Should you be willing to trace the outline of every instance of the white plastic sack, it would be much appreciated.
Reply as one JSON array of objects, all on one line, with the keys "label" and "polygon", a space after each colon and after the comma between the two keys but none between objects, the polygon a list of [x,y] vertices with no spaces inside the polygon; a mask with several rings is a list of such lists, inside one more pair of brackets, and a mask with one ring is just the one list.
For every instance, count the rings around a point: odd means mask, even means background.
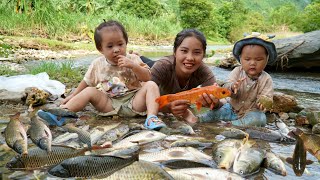
[{"label": "white plastic sack", "polygon": [[58,81],[49,79],[49,75],[45,72],[43,72],[38,74],[34,75],[29,74],[25,75],[9,76],[11,77],[0,76],[0,89],[5,89],[9,91],[18,92],[24,92],[25,88],[30,87],[36,87],[41,90],[45,90],[49,92],[53,95],[57,95],[59,96],[65,92],[65,85]]}]

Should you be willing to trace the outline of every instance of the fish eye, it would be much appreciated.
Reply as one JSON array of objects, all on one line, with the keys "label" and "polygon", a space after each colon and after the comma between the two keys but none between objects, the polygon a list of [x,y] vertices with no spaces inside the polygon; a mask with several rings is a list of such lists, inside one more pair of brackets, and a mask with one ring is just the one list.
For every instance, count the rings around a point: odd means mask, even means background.
[{"label": "fish eye", "polygon": [[221,155],[218,156],[221,160],[222,156]]},{"label": "fish eye", "polygon": [[244,173],[243,169],[242,171],[241,169],[240,174],[243,175]]},{"label": "fish eye", "polygon": [[226,92],[224,91],[222,91],[222,94],[226,94]]}]

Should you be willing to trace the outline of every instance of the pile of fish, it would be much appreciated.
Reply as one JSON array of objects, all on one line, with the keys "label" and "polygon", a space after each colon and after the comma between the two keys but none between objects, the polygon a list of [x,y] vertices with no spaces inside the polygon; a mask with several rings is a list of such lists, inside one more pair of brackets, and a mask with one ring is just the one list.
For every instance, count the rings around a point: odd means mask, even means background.
[{"label": "pile of fish", "polygon": [[242,176],[248,176],[258,172],[261,166],[271,170],[276,173],[281,175],[286,176],[287,174],[284,163],[283,164],[282,160],[271,152],[267,152],[262,149],[257,147],[253,147],[253,142],[246,140],[226,139],[214,145],[212,153],[214,159],[217,164],[218,168],[230,170]]},{"label": "pile of fish", "polygon": [[[205,138],[196,133],[191,126],[180,121],[171,121],[165,124],[169,126],[158,131],[146,130],[142,124],[126,122],[110,122],[91,127],[85,123],[70,123],[61,127],[49,128],[43,121],[36,116],[32,116],[27,131],[19,119],[20,114],[18,112],[15,116],[10,116],[10,120],[4,132],[5,140],[8,146],[18,154],[5,164],[8,169],[16,171],[26,171],[39,169],[47,170],[51,176],[66,178],[72,177],[87,178],[122,179],[242,179],[257,173],[261,167],[266,168],[278,174],[285,176],[287,172],[283,161],[269,150],[259,147],[259,143],[255,139],[271,142],[290,143],[296,143],[296,147],[293,153],[293,158],[288,158],[288,162],[292,162],[294,171],[298,176],[303,174],[305,166],[309,162],[306,158],[306,150],[319,159],[320,155],[319,138],[296,129],[292,131],[287,131],[285,126],[278,122],[277,126],[281,132],[265,128],[245,127],[215,127],[204,124],[196,125],[209,130]],[[210,136],[210,131],[215,137],[222,136],[222,140]],[[212,149],[212,154],[208,155],[204,151]],[[28,136],[32,142],[28,141]]]}]

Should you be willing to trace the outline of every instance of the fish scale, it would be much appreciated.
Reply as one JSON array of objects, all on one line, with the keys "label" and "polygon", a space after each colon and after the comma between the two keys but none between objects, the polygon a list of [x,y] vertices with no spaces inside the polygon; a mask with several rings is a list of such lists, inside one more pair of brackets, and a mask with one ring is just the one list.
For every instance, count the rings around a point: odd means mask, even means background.
[{"label": "fish scale", "polygon": [[155,164],[145,161],[138,161],[114,173],[108,177],[103,179],[107,180],[111,180],[128,179],[132,180],[151,179],[159,179],[164,180],[168,179],[169,180],[173,179],[170,175],[159,166]]},{"label": "fish scale", "polygon": [[112,156],[101,156],[97,155],[89,156],[80,156],[67,159],[62,162],[58,165],[49,170],[49,173],[54,176],[66,178],[69,177],[84,177],[89,178],[96,177],[94,178],[106,177],[123,168],[129,165],[138,160],[138,156],[137,154],[129,158],[124,158]]},{"label": "fish scale", "polygon": [[30,134],[30,139],[39,147],[50,152],[51,151],[52,135],[50,130],[43,122],[39,120],[35,117],[35,116],[31,118],[31,125],[28,131],[29,136]]},{"label": "fish scale", "polygon": [[5,138],[7,145],[18,153],[21,154],[27,154],[27,136],[26,132],[21,124],[19,120],[20,114],[21,113],[16,113],[15,115],[11,116],[10,115],[10,120],[5,130]]},{"label": "fish scale", "polygon": [[209,86],[207,86],[199,88],[194,88],[190,90],[184,91],[174,94],[169,94],[161,96],[155,100],[157,101],[155,102],[159,103],[159,109],[163,108],[165,106],[169,103],[176,100],[180,100],[183,99],[191,101],[189,102],[193,104],[195,104],[196,103],[198,111],[199,110],[200,110],[202,106],[201,102],[199,102],[199,96],[205,93],[209,95],[210,94],[219,99],[225,98],[230,96],[231,95],[231,91],[230,90],[226,88],[220,87],[213,85]]},{"label": "fish scale", "polygon": [[29,155],[19,155],[13,158],[7,163],[6,167],[10,169],[17,170],[21,169],[22,170],[31,170],[38,169],[54,165],[68,158],[74,157],[79,155],[83,155],[87,149],[77,149],[70,147],[53,145],[50,153],[47,153],[46,151],[36,147],[29,149],[28,154]]},{"label": "fish scale", "polygon": [[90,147],[91,149],[92,145],[90,134],[89,132],[73,126],[68,124],[68,125],[63,126],[63,128],[67,130],[68,132],[73,133],[77,133],[78,135],[79,140],[84,143],[88,145],[89,149]]}]

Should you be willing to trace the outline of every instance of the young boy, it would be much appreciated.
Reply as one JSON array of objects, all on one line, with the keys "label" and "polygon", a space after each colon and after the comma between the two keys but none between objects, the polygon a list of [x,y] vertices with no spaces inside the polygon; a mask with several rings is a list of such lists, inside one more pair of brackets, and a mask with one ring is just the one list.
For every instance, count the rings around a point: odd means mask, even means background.
[{"label": "young boy", "polygon": [[[80,83],[76,90],[62,102],[58,112],[70,111],[75,112],[82,110],[89,102],[103,115],[116,115],[130,117],[147,114],[147,118],[145,122],[145,126],[150,129],[159,129],[165,125],[157,116],[159,105],[154,101],[160,95],[158,86],[154,82],[150,81],[151,76],[149,67],[136,55],[126,53],[126,49],[128,41],[128,37],[124,28],[119,22],[110,20],[102,23],[97,27],[94,34],[95,44],[97,49],[103,56],[96,59],[92,62],[86,73],[84,78]],[[63,125],[65,118],[57,117],[58,113],[53,113],[56,111],[45,111],[39,110],[38,115],[50,124],[59,126]]]},{"label": "young boy", "polygon": [[234,125],[242,126],[240,125],[265,126],[266,122],[266,117],[264,113],[265,109],[260,100],[262,98],[272,104],[273,100],[273,86],[271,76],[263,70],[267,64],[271,64],[275,63],[277,56],[276,47],[268,38],[258,33],[254,33],[235,43],[233,50],[234,57],[241,63],[241,66],[235,68],[230,74],[228,81],[224,86],[228,88],[232,91],[232,95],[227,103],[223,104],[221,108],[209,111],[205,113],[198,115],[198,120],[201,122],[212,122],[220,120],[229,121]]}]

